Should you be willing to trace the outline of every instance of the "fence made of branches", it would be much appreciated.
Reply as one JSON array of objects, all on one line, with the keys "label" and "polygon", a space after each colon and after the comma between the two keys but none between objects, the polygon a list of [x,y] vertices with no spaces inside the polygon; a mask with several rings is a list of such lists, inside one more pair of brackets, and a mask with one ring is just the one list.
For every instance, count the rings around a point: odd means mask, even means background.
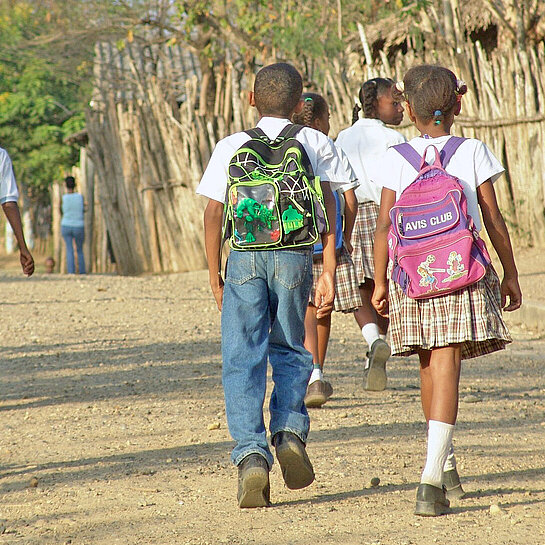
[{"label": "fence made of branches", "polygon": [[[361,76],[362,81],[379,75],[400,79],[411,66],[423,63],[441,64],[450,68],[468,84],[469,92],[463,98],[461,115],[457,117],[452,130],[456,134],[480,139],[488,145],[504,165],[507,173],[496,182],[496,190],[500,206],[510,230],[519,245],[545,247],[545,113],[545,50],[543,42],[533,49],[495,52],[489,55],[485,54],[480,43],[467,43],[457,50],[399,53],[391,63],[384,54],[378,63],[364,65]],[[354,82],[342,77],[338,67],[337,72],[327,76],[326,89],[333,98],[337,111],[343,111],[342,115],[336,115],[332,124],[336,127],[342,127],[348,121],[345,112],[351,111],[357,91],[353,86]],[[417,135],[415,128],[407,124],[401,129],[409,136]]]},{"label": "fence made of branches", "polygon": [[[202,215],[204,203],[194,192],[216,142],[227,134],[253,126],[257,120],[255,110],[249,107],[247,96],[253,77],[226,61],[216,72],[213,102],[205,94],[211,88],[203,85],[197,68],[186,70],[182,75],[174,69],[172,50],[155,51],[153,59],[142,49],[131,47],[121,53],[104,43],[97,48],[96,92],[87,120],[90,159],[92,163],[94,197],[96,201],[93,240],[97,247],[88,251],[96,256],[103,255],[106,237],[120,274],[193,270],[205,267]],[[468,84],[470,92],[464,96],[462,114],[456,120],[453,131],[457,134],[484,140],[506,167],[507,174],[496,183],[499,203],[515,239],[520,244],[543,247],[545,243],[545,117],[542,113],[545,103],[545,53],[542,43],[536,48],[486,54],[478,43],[468,42],[455,49],[400,53],[392,59],[382,52],[378,61],[359,62],[358,70],[347,73],[346,58],[330,61],[318,86],[331,103],[333,135],[350,123],[354,100],[361,82],[377,74],[400,79],[409,67],[425,62],[445,64]],[[105,260],[94,259],[95,270],[107,270]],[[416,133],[409,125],[402,128],[409,136]],[[361,34],[365,52],[365,36]]]}]

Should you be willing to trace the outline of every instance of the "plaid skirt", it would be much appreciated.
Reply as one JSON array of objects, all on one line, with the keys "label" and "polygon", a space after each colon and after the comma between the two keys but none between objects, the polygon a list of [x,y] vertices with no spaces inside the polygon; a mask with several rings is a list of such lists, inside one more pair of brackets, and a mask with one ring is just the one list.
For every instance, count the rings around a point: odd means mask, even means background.
[{"label": "plaid skirt", "polygon": [[461,359],[469,359],[503,349],[512,340],[501,314],[500,282],[493,266],[489,266],[485,276],[478,282],[462,290],[443,296],[421,300],[412,299],[406,296],[398,284],[393,281],[389,281],[389,306],[392,355],[405,356],[417,353],[419,347],[427,350],[446,346],[453,343],[461,343]]},{"label": "plaid skirt", "polygon": [[[337,258],[336,276],[335,289],[336,293],[334,303],[334,310],[346,313],[352,312],[362,305],[357,278],[352,259],[343,243]],[[313,271],[313,282],[308,302],[313,303],[316,291],[317,280],[323,271],[323,262],[321,258],[313,262],[312,273]]]},{"label": "plaid skirt", "polygon": [[358,282],[360,285],[365,283],[365,279],[374,279],[374,261],[373,252],[376,224],[380,207],[375,203],[371,201],[359,204],[351,240],[353,248],[352,257],[356,271]]}]

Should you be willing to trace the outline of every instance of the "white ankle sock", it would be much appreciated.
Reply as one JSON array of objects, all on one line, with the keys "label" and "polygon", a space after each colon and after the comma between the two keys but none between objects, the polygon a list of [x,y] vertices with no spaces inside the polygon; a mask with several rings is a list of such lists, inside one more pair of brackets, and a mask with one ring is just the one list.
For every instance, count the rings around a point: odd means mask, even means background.
[{"label": "white ankle sock", "polygon": [[455,469],[456,469],[456,459],[454,453],[454,449],[452,443],[451,444],[448,453],[446,461],[444,467],[444,471],[449,471]]},{"label": "white ankle sock", "polygon": [[312,372],[308,383],[309,385],[318,380],[323,380],[323,374],[321,369],[318,364],[314,364],[314,367]]},{"label": "white ankle sock", "polygon": [[368,323],[363,326],[361,330],[364,338],[368,344],[370,348],[375,340],[376,340],[380,337],[379,330],[377,324],[373,323]]},{"label": "white ankle sock", "polygon": [[454,425],[448,424],[440,421],[430,420],[428,428],[427,455],[426,464],[423,471],[420,483],[424,483],[441,488],[443,477],[443,470],[449,451],[452,441],[452,437],[454,429]]}]

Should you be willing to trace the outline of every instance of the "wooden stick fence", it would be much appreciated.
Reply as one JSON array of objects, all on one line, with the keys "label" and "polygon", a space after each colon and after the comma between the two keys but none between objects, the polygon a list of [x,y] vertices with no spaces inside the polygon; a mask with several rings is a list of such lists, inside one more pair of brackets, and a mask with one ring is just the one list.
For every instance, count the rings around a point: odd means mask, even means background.
[{"label": "wooden stick fence", "polygon": [[[256,124],[256,111],[248,106],[247,93],[252,87],[252,76],[240,72],[228,62],[216,74],[214,103],[211,110],[201,89],[198,70],[194,67],[173,81],[173,55],[169,51],[170,67],[163,63],[161,71],[149,69],[149,57],[133,45],[121,54],[108,45],[98,44],[97,52],[95,99],[88,115],[89,151],[82,164],[87,190],[92,192],[94,207],[90,228],[93,233],[87,252],[94,271],[112,270],[110,252],[114,257],[120,274],[193,270],[205,267],[202,219],[204,200],[195,195],[195,189],[217,141],[231,133]],[[353,104],[361,82],[378,75],[400,79],[409,67],[423,62],[438,63],[448,66],[467,82],[470,92],[463,98],[463,111],[454,127],[455,133],[484,140],[506,167],[508,173],[495,184],[500,205],[515,239],[523,245],[545,246],[545,115],[545,53],[542,43],[536,50],[503,52],[487,57],[478,43],[467,43],[460,54],[453,51],[398,54],[392,61],[383,52],[375,64],[361,66],[347,75],[346,64],[337,59],[330,63],[322,84],[322,92],[330,101],[332,136],[351,123]],[[407,126],[400,129],[409,136],[416,134],[414,128]]]}]

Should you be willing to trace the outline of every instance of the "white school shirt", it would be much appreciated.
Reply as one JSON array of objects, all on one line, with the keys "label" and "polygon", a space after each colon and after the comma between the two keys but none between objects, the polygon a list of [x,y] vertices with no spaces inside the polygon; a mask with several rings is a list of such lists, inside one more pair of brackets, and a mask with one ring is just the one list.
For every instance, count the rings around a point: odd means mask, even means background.
[{"label": "white school shirt", "polygon": [[[356,177],[352,169],[348,170],[341,160],[332,140],[320,132],[309,127],[304,127],[297,133],[296,138],[304,147],[307,153],[315,175],[320,177],[320,180],[330,182],[332,190],[339,189],[344,183],[353,181]],[[197,188],[196,193],[222,203],[225,201],[228,178],[228,165],[235,152],[246,142],[251,138],[246,132],[238,132],[223,139],[218,142],[213,152],[207,167]],[[288,119],[268,117],[262,117],[257,126],[271,139],[275,139],[285,126],[291,123]]]},{"label": "white school shirt", "polygon": [[376,185],[373,174],[375,170],[382,167],[384,153],[389,147],[406,141],[405,137],[400,133],[390,128],[386,127],[384,123],[378,119],[363,118],[358,120],[350,127],[341,131],[338,135],[336,141],[336,146],[345,152],[360,183],[355,192],[359,203],[372,201],[380,205],[381,186]]},{"label": "white school shirt", "polygon": [[[478,230],[482,227],[480,217],[477,193],[477,187],[489,179],[494,183],[504,171],[503,167],[487,146],[478,139],[467,139],[459,147],[447,165],[446,170],[449,174],[457,177],[461,183],[467,200],[468,210]],[[400,196],[402,191],[412,183],[417,176],[417,172],[411,164],[394,149],[390,149],[386,152],[384,162],[380,171],[375,174],[377,183],[396,192],[396,201]],[[451,136],[446,135],[435,138],[416,137],[408,142],[421,156],[429,145],[433,144],[440,152]],[[431,164],[435,159],[435,155],[432,149],[428,149],[426,159]]]},{"label": "white school shirt", "polygon": [[11,160],[6,150],[0,147],[0,204],[3,204],[7,202],[17,202],[19,195],[14,174]]}]

